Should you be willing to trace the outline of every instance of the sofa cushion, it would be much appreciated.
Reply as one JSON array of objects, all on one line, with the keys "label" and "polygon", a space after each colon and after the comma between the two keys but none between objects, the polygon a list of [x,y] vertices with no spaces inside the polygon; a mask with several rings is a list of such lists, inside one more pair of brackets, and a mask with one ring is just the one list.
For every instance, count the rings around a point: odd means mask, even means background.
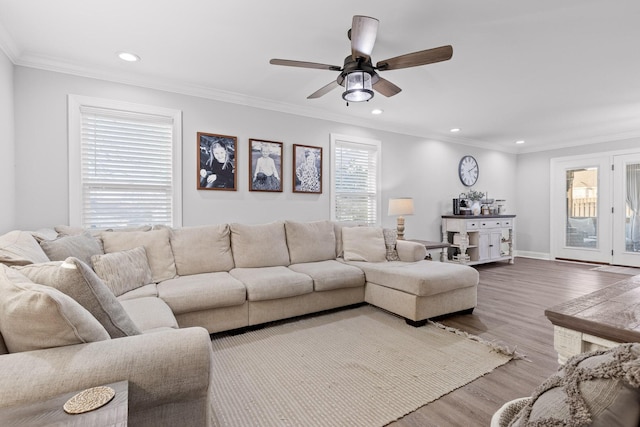
[{"label": "sofa cushion", "polygon": [[145,249],[142,245],[133,249],[105,254],[92,256],[91,262],[96,273],[116,296],[122,295],[122,294],[151,283],[152,274],[149,265]]},{"label": "sofa cushion", "polygon": [[177,274],[181,276],[203,273],[229,271],[235,266],[231,250],[229,225],[225,224],[208,226],[179,228],[174,230],[170,239],[176,266]]},{"label": "sofa cushion", "polygon": [[314,287],[314,291],[326,291],[330,290],[354,287],[360,287],[365,285],[365,276],[361,269],[335,260],[326,260],[328,261],[310,262],[290,265],[289,268],[296,272],[305,274],[309,276],[313,279]]},{"label": "sofa cushion", "polygon": [[479,279],[479,274],[474,268],[458,264],[428,261],[423,260],[416,262],[405,262],[399,261],[383,263],[353,262],[348,262],[363,270],[365,274],[366,281],[419,296],[428,296],[450,291],[456,289],[477,286]]},{"label": "sofa cushion", "polygon": [[165,301],[175,314],[244,304],[246,300],[246,289],[243,283],[233,277],[227,272],[216,272],[212,273],[204,273],[179,277],[162,282],[157,285],[159,297]]},{"label": "sofa cushion", "polygon": [[45,253],[31,233],[18,230],[14,230],[0,236],[0,263],[7,265],[26,265],[34,263],[40,263],[50,261]]},{"label": "sofa cushion", "polygon": [[77,235],[65,236],[52,240],[45,240],[40,242],[40,245],[49,259],[52,261],[63,261],[70,257],[75,257],[90,265],[92,256],[104,253],[101,242],[89,233],[87,232]]},{"label": "sofa cushion", "polygon": [[329,260],[336,259],[336,245],[334,227],[330,221],[303,222],[285,221],[286,240],[291,264]]},{"label": "sofa cushion", "polygon": [[155,297],[142,297],[144,298],[129,299],[120,301],[124,309],[137,327],[144,333],[163,328],[178,328],[178,324],[175,317],[170,308],[162,299]]},{"label": "sofa cushion", "polygon": [[155,283],[151,283],[127,292],[118,296],[117,299],[119,301],[130,299],[140,298],[145,297],[158,297],[157,285]]},{"label": "sofa cushion", "polygon": [[170,242],[170,229],[160,229],[148,231],[123,231],[105,232],[101,234],[105,253],[119,252],[124,250],[133,249],[140,246],[144,246],[147,256],[149,265],[152,272],[152,281],[157,283],[161,281],[175,277],[177,273]]},{"label": "sofa cushion", "polygon": [[12,353],[98,341],[109,339],[109,335],[102,325],[85,309],[69,296],[51,287],[34,283],[17,271],[4,266],[0,266],[0,326],[7,349]]},{"label": "sofa cushion", "polygon": [[230,224],[231,236],[231,244],[235,266],[239,268],[270,267],[275,266],[288,266],[290,262],[288,249],[286,241],[284,222],[273,222],[273,223],[254,225],[249,225],[234,223]]},{"label": "sofa cushion", "polygon": [[382,229],[375,227],[344,227],[342,230],[343,250],[344,252],[343,256],[345,261],[386,262],[386,251],[385,242]]},{"label": "sofa cushion", "polygon": [[274,267],[252,268],[236,268],[230,271],[231,275],[241,281],[245,286],[247,290],[247,300],[252,301],[257,301],[277,299],[296,296],[313,292],[313,281],[310,276],[290,270],[287,267],[279,266]]},{"label": "sofa cushion", "polygon": [[63,262],[54,262],[17,267],[13,267],[29,278],[31,281],[56,288],[72,298],[80,304],[87,310],[100,322],[112,338],[135,335],[139,334],[140,330],[136,327],[111,291],[88,265],[75,258],[71,257]]},{"label": "sofa cushion", "polygon": [[640,367],[640,343],[618,345],[612,349],[580,354],[569,359],[559,372],[548,379],[535,390],[529,401],[512,420],[500,420],[502,425],[507,425],[507,421],[513,421],[511,425],[516,427],[528,425],[587,425],[597,427],[637,427],[640,422]]}]

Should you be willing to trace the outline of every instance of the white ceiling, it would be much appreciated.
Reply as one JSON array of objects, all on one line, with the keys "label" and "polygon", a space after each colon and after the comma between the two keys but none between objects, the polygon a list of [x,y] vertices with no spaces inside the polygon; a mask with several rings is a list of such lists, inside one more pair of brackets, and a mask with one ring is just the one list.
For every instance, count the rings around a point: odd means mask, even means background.
[{"label": "white ceiling", "polygon": [[[99,1],[75,0],[0,0],[0,46],[15,64],[107,79],[287,112],[512,152],[526,152],[640,136],[640,2],[636,0],[340,0],[307,1],[295,0],[121,0]],[[449,61],[379,74],[404,89],[391,99],[378,94],[368,103],[345,105],[339,88],[319,99],[309,100],[305,97],[335,79],[338,72],[269,65],[271,57],[341,65],[351,49],[346,33],[355,14],[371,16],[380,20],[377,40],[372,55],[373,62],[406,53],[449,44],[453,45],[453,58]],[[139,63],[124,63],[116,57],[117,51],[132,51],[143,58]],[[383,116],[371,116],[372,108],[384,109]],[[462,129],[455,135],[448,130],[455,127]],[[526,140],[525,144],[515,146],[515,140]]]}]

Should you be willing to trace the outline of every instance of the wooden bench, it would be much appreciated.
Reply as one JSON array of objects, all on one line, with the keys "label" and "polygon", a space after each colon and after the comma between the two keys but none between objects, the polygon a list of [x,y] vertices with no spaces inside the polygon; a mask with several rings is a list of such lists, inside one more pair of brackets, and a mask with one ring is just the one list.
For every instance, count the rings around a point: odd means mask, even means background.
[{"label": "wooden bench", "polygon": [[562,365],[569,357],[583,352],[612,347],[624,342],[640,342],[640,275],[616,283],[606,288],[568,301],[545,310],[545,314],[554,326],[554,347],[558,353],[558,360]]}]

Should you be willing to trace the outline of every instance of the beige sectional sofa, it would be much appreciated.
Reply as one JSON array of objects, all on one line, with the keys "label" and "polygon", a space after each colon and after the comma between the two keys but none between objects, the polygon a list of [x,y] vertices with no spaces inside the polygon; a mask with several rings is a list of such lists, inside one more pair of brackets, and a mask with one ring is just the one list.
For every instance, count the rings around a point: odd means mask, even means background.
[{"label": "beige sectional sofa", "polygon": [[[64,227],[36,232],[13,231],[0,238],[0,285],[0,408],[123,379],[129,380],[129,418],[132,425],[192,425],[211,425],[215,418],[209,406],[212,353],[208,334],[253,326],[277,320],[365,302],[403,316],[414,325],[429,318],[460,311],[472,311],[476,304],[477,271],[464,265],[425,261],[426,249],[415,242],[396,241],[392,231],[369,227],[349,227],[329,221],[303,222],[281,221],[254,225],[237,223],[172,229],[164,227],[117,231],[91,232]],[[23,325],[41,323],[66,333],[32,329]],[[60,307],[73,308],[77,313],[59,318]],[[37,300],[43,311],[23,309]],[[57,310],[45,309],[53,304]]]}]

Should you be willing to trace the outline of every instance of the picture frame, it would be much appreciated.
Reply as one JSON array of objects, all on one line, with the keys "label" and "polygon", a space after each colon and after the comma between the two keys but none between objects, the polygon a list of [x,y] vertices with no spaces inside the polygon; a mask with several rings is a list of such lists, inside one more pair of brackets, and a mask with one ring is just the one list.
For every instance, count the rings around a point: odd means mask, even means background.
[{"label": "picture frame", "polygon": [[198,153],[197,160],[197,190],[218,190],[237,191],[237,137],[232,136],[198,132],[197,135]]},{"label": "picture frame", "polygon": [[270,141],[259,139],[249,139],[249,191],[279,192],[283,191],[282,177],[283,163],[283,142]]},{"label": "picture frame", "polygon": [[322,147],[293,144],[293,192],[298,193],[307,193],[322,194]]}]

